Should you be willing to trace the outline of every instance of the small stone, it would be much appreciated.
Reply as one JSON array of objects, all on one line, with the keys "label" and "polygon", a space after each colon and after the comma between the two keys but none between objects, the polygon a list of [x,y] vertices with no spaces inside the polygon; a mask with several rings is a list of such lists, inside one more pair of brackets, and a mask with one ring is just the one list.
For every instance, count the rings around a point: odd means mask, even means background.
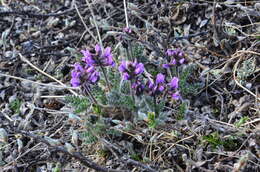
[{"label": "small stone", "polygon": [[106,163],[107,166],[109,166],[113,164],[113,161],[112,160],[108,160]]},{"label": "small stone", "polygon": [[64,33],[60,32],[61,33],[57,33],[59,34],[55,36],[55,39],[61,40],[64,39]]},{"label": "small stone", "polygon": [[37,31],[33,33],[32,32],[32,37],[37,38],[40,36],[41,32],[42,31]]},{"label": "small stone", "polygon": [[8,135],[5,129],[4,128],[0,128],[0,142],[7,143],[8,141]]},{"label": "small stone", "polygon": [[252,83],[246,83],[246,88],[251,89],[252,85]]},{"label": "small stone", "polygon": [[254,6],[255,9],[259,11],[260,11],[260,3],[256,3]]},{"label": "small stone", "polygon": [[4,54],[5,57],[9,59],[11,59],[15,58],[15,55],[13,51],[6,51]]}]

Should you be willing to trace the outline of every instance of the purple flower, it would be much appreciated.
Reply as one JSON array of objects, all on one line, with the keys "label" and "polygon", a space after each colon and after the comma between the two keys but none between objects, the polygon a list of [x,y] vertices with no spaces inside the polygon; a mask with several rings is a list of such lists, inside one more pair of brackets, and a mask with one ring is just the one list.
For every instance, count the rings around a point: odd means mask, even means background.
[{"label": "purple flower", "polygon": [[168,49],[166,52],[166,53],[168,56],[172,56],[176,54],[176,52],[177,51],[173,50]]},{"label": "purple flower", "polygon": [[99,72],[95,71],[94,72],[89,74],[88,79],[90,82],[94,84],[95,83],[100,79],[100,75]]},{"label": "purple flower", "polygon": [[73,87],[77,87],[81,85],[83,83],[89,83],[93,84],[97,82],[99,80],[100,76],[99,77],[99,72],[96,71],[95,67],[90,65],[83,68],[79,63],[75,63],[74,66],[74,68],[71,73],[71,77],[72,77],[70,82]]},{"label": "purple flower", "polygon": [[165,86],[165,75],[164,75],[160,73],[158,75],[157,73],[156,79],[156,83],[155,81],[156,85],[155,89],[157,89],[155,91],[163,92],[165,88],[164,84]]},{"label": "purple flower", "polygon": [[184,63],[185,59],[183,58],[179,60],[179,63],[182,64]]},{"label": "purple flower", "polygon": [[173,99],[177,100],[181,98],[179,91],[176,90],[179,88],[179,78],[177,77],[173,77],[168,85],[169,85],[169,88],[168,93],[170,94]]},{"label": "purple flower", "polygon": [[140,79],[137,79],[136,81],[132,83],[131,88],[134,89],[136,95],[138,96],[142,94],[144,90],[145,87],[143,83],[142,83]]},{"label": "purple flower", "polygon": [[147,84],[146,84],[148,87],[148,91],[150,95],[154,95],[162,93],[165,89],[165,75],[164,75],[160,73],[158,74],[157,75],[155,81],[155,82],[151,80],[148,80]]},{"label": "purple flower", "polygon": [[180,99],[181,97],[178,91],[172,94],[172,98],[176,100]]},{"label": "purple flower", "polygon": [[79,78],[81,74],[81,72],[74,70],[71,72],[71,77],[74,78]]},{"label": "purple flower", "polygon": [[122,61],[120,65],[119,66],[118,70],[121,72],[122,72],[123,79],[126,80],[130,80],[134,78],[135,78],[139,77],[137,76],[143,73],[144,71],[144,65],[141,63],[126,61]]},{"label": "purple flower", "polygon": [[74,68],[71,73],[71,77],[72,77],[71,81],[71,85],[74,87],[76,87],[80,85],[80,78],[82,75],[82,74],[84,71],[83,67],[78,63],[75,63],[74,66]]},{"label": "purple flower", "polygon": [[95,59],[94,61],[92,54],[88,51],[90,50],[82,50],[81,52],[83,53],[84,57],[82,59],[87,65],[91,65],[95,64]]},{"label": "purple flower", "polygon": [[85,71],[84,70],[82,66],[78,63],[75,63],[74,66],[74,70],[81,72]]},{"label": "purple flower", "polygon": [[160,84],[165,82],[165,76],[163,74],[159,73],[160,74],[157,74],[156,80],[156,84]]},{"label": "purple flower", "polygon": [[127,62],[126,61],[122,61],[120,65],[119,64],[119,68],[118,68],[120,72],[125,72],[127,69]]},{"label": "purple flower", "polygon": [[173,77],[169,85],[171,90],[173,90],[178,89],[179,85],[178,86],[179,80],[179,78],[175,77]]},{"label": "purple flower", "polygon": [[154,81],[148,80],[147,84],[149,89],[152,90],[155,86],[153,82]]},{"label": "purple flower", "polygon": [[135,65],[135,69],[134,73],[137,75],[138,75],[144,72],[144,65],[141,63],[139,63]]},{"label": "purple flower", "polygon": [[90,67],[86,67],[86,69],[85,69],[87,73],[93,73],[95,71],[95,67],[93,66],[88,66]]},{"label": "purple flower", "polygon": [[131,77],[130,76],[127,72],[124,72],[123,75],[123,79],[126,80],[130,80]]},{"label": "purple flower", "polygon": [[159,90],[157,91],[163,92],[165,88],[163,85],[159,85],[157,89]]},{"label": "purple flower", "polygon": [[113,58],[113,56],[111,52],[111,48],[109,47],[105,48],[104,52],[102,52],[101,46],[97,44],[95,47],[95,53],[92,53],[88,50],[84,50],[80,51],[82,52],[84,56],[82,60],[88,65],[101,66],[114,66],[115,64]]},{"label": "purple flower", "polygon": [[85,77],[81,79],[84,79],[85,82],[88,82],[93,84],[97,82],[100,78],[100,74],[97,70],[96,72],[96,68],[94,66],[88,65],[90,66],[85,66],[84,76]]},{"label": "purple flower", "polygon": [[73,87],[77,87],[80,86],[80,82],[81,83],[79,78],[72,78],[70,82]]},{"label": "purple flower", "polygon": [[170,68],[171,67],[170,64],[163,64],[163,66],[162,64],[163,68]]},{"label": "purple flower", "polygon": [[132,32],[131,28],[127,27],[126,27],[122,30],[126,33],[131,33]]},{"label": "purple flower", "polygon": [[104,61],[102,61],[105,66],[114,66],[115,64],[113,60],[113,56],[111,52],[111,48],[109,47],[108,47],[104,50],[104,54],[102,56],[102,60]]},{"label": "purple flower", "polygon": [[175,65],[180,65],[184,63],[185,62],[184,55],[183,51],[182,51],[179,49],[173,50],[169,49],[166,51],[166,55],[171,57],[171,59],[169,63],[168,64],[164,64],[162,65],[164,69],[165,68],[169,68],[174,66]]},{"label": "purple flower", "polygon": [[178,51],[178,55],[179,57],[183,57],[184,55],[183,51],[179,50]]},{"label": "purple flower", "polygon": [[99,44],[96,44],[95,49],[95,50],[98,55],[100,51],[101,53],[101,48]]},{"label": "purple flower", "polygon": [[172,67],[176,65],[176,61],[173,57],[173,59],[171,59],[170,63],[166,64],[163,64],[164,69],[165,68],[169,68]]}]

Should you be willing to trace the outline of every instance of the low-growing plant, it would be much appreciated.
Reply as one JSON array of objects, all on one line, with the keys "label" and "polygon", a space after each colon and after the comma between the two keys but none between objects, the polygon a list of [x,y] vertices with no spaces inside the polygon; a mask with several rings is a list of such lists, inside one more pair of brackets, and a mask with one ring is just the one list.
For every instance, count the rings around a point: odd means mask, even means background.
[{"label": "low-growing plant", "polygon": [[142,160],[141,156],[139,154],[133,153],[134,154],[130,154],[130,158],[134,160],[139,161],[141,162]]},{"label": "low-growing plant", "polygon": [[184,119],[185,114],[187,109],[187,106],[185,102],[183,102],[179,107],[179,108],[177,116],[177,120],[181,120]]},{"label": "low-growing plant", "polygon": [[237,122],[236,121],[234,125],[239,128],[239,127],[245,123],[247,123],[245,122],[249,120],[249,117],[247,116],[245,116],[243,117],[239,120]]},{"label": "low-growing plant", "polygon": [[155,116],[155,113],[153,112],[148,112],[148,124],[149,128],[155,128],[157,123]]},{"label": "low-growing plant", "polygon": [[248,77],[254,73],[256,69],[256,62],[255,58],[251,57],[253,58],[250,58],[246,60],[242,63],[242,66],[238,69],[237,73],[237,77],[238,81],[242,84],[245,84],[247,77]]},{"label": "low-growing plant", "polygon": [[232,136],[224,137],[220,137],[219,133],[218,132],[214,132],[210,134],[202,137],[202,140],[207,143],[211,145],[214,149],[220,146],[223,146],[226,151],[233,151],[237,149],[240,145],[240,144],[237,140],[237,139],[236,135]]},{"label": "low-growing plant", "polygon": [[201,83],[195,82],[191,82],[190,79],[196,68],[196,66],[192,65],[187,66],[184,70],[183,68],[183,70],[180,74],[180,89],[183,96],[193,95],[197,95],[196,94],[200,88],[202,88],[203,85]]},{"label": "low-growing plant", "polygon": [[221,145],[223,145],[223,142],[222,142],[218,133],[219,132],[214,132],[208,135],[206,135],[202,137],[203,141],[204,141],[213,146],[213,148],[215,148]]},{"label": "low-growing plant", "polygon": [[[114,132],[107,128],[103,120],[102,123],[102,116],[107,116],[107,109],[111,110],[114,108],[121,109],[122,116],[124,111],[130,111],[132,117],[127,119],[132,119],[136,121],[140,120],[139,115],[142,114],[143,116],[142,120],[146,121],[149,128],[156,128],[156,126],[163,123],[169,114],[165,109],[165,102],[170,99],[174,101],[182,101],[181,91],[188,94],[188,91],[180,90],[179,84],[183,84],[181,89],[185,89],[185,85],[190,71],[186,70],[181,77],[181,81],[177,76],[176,70],[180,66],[185,63],[185,57],[184,52],[179,49],[168,49],[164,54],[166,58],[152,64],[153,68],[149,67],[150,63],[147,57],[145,59],[143,52],[144,48],[138,44],[133,45],[128,41],[129,46],[125,46],[127,54],[126,58],[121,60],[114,60],[111,47],[104,48],[99,45],[89,49],[81,51],[83,58],[74,64],[74,68],[71,72],[71,80],[70,82],[73,87],[79,87],[83,97],[70,96],[65,99],[75,108],[75,114],[88,109],[98,116],[98,120],[93,123],[86,124],[87,130],[83,133],[83,137],[86,143],[95,143],[102,134],[110,134]],[[181,104],[178,118],[183,118],[186,109],[185,105]],[[128,29],[123,31],[126,33],[132,32]],[[113,117],[112,113],[109,117]]]},{"label": "low-growing plant", "polygon": [[94,123],[91,123],[87,121],[85,125],[87,130],[82,133],[82,137],[85,144],[92,144],[98,141],[98,137],[100,137],[104,134],[106,133],[107,129],[107,127],[102,119],[98,119],[97,121],[94,121]]},{"label": "low-growing plant", "polygon": [[20,113],[20,109],[22,102],[21,100],[17,99],[13,100],[11,103],[10,101],[10,106],[11,110],[15,113]]},{"label": "low-growing plant", "polygon": [[235,136],[230,136],[225,138],[224,140],[223,138],[223,145],[226,151],[234,151],[238,149],[240,147],[241,143],[238,142],[237,136],[233,135]]},{"label": "low-growing plant", "polygon": [[89,100],[85,97],[73,96],[66,96],[65,99],[65,101],[74,107],[75,109],[74,113],[78,113],[86,111],[87,108],[90,104]]}]

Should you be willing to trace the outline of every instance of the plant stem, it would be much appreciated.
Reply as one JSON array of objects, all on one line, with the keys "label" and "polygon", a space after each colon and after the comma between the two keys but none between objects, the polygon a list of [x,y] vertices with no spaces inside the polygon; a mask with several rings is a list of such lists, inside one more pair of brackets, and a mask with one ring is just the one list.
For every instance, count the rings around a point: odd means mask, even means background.
[{"label": "plant stem", "polygon": [[134,102],[135,105],[135,96],[131,87],[132,85],[132,79],[130,82],[130,93]]},{"label": "plant stem", "polygon": [[[126,50],[127,55],[127,59],[130,61],[132,61],[131,55],[130,55],[129,51],[129,47],[127,47]],[[127,39],[127,43],[129,46],[129,41]]]},{"label": "plant stem", "polygon": [[135,61],[135,57],[133,57],[133,50],[132,45],[130,40],[126,41],[128,42],[129,47],[132,61]]},{"label": "plant stem", "polygon": [[95,58],[94,60],[96,61],[98,65],[101,69],[105,79],[106,84],[109,90],[110,92],[111,90],[111,88],[109,83],[108,80],[105,69],[104,68],[102,64],[102,63],[99,58]]},{"label": "plant stem", "polygon": [[100,65],[102,72],[104,75],[104,79],[105,77],[106,84],[108,87],[109,91],[111,91],[111,89],[107,76],[103,66],[101,65]]},{"label": "plant stem", "polygon": [[157,119],[158,115],[156,103],[156,96],[154,94],[153,98],[154,104],[154,108],[155,116]]},{"label": "plant stem", "polygon": [[83,86],[87,93],[90,97],[92,101],[94,104],[98,104],[98,103],[94,96],[92,95],[90,90],[88,86],[86,85],[88,84],[83,84]]}]

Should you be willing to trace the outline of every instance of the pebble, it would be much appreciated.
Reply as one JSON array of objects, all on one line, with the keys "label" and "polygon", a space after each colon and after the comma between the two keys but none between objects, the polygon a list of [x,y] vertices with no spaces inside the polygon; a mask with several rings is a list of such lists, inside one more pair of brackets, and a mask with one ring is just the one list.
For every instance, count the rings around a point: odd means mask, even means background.
[{"label": "pebble", "polygon": [[5,58],[12,59],[14,59],[16,57],[14,52],[12,51],[6,51],[4,54]]},{"label": "pebble", "polygon": [[252,83],[246,83],[245,87],[246,85],[246,88],[251,89],[252,85]]},{"label": "pebble", "polygon": [[259,11],[260,11],[260,3],[256,3],[254,6],[255,9]]}]

